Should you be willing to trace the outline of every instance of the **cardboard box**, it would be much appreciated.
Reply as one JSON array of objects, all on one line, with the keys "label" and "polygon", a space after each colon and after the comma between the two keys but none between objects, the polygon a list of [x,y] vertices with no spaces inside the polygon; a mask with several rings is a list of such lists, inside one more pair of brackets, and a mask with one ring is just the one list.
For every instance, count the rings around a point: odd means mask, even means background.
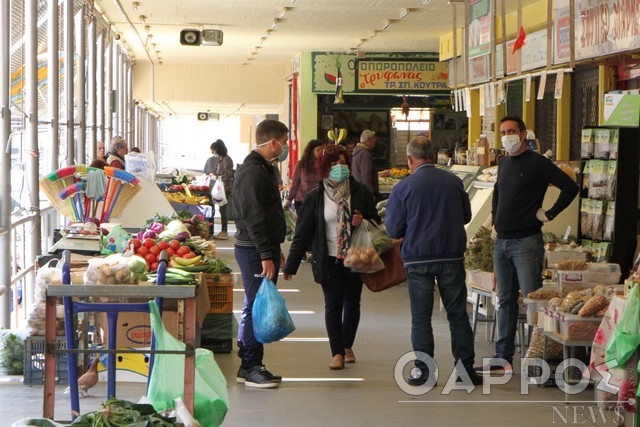
[{"label": "cardboard box", "polygon": [[[149,314],[140,312],[119,312],[116,333],[116,348],[124,348],[131,347],[135,348],[142,347],[149,347],[151,342],[151,331]],[[174,336],[178,337],[178,316],[177,312],[164,310],[163,313],[163,322],[166,330]],[[102,331],[103,343],[106,345],[108,339],[106,314],[102,312],[99,317],[100,325]]]},{"label": "cardboard box", "polygon": [[470,270],[468,272],[467,285],[471,287],[477,288],[489,291],[495,290],[495,276],[493,272],[486,272],[478,270]]}]

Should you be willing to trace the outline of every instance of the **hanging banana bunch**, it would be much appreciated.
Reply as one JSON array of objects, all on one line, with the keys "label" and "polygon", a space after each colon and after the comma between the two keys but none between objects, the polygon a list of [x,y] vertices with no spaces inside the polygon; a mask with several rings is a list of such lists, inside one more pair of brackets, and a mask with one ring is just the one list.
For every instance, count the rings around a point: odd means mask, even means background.
[{"label": "hanging banana bunch", "polygon": [[327,137],[336,144],[338,144],[346,138],[347,134],[347,129],[345,128],[337,128],[333,129],[330,129],[327,133]]}]

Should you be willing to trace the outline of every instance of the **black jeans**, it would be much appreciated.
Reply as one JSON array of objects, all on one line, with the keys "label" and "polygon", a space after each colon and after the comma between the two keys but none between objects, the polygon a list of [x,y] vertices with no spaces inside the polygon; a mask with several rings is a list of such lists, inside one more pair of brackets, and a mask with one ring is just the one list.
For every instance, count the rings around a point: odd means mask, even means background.
[{"label": "black jeans", "polygon": [[[238,339],[237,344],[239,349],[238,355],[242,360],[241,367],[249,371],[252,367],[262,365],[262,361],[264,353],[264,345],[256,340],[253,330],[253,325],[252,310],[254,301],[263,279],[259,276],[262,271],[262,265],[260,256],[256,249],[251,247],[244,247],[234,246],[234,254],[240,268],[244,287],[244,300],[238,333]],[[274,284],[277,282],[280,260],[280,247],[274,247],[273,252],[275,255],[273,260],[275,265],[275,276],[273,280]]]},{"label": "black jeans", "polygon": [[363,284],[359,273],[352,273],[350,269],[345,267],[340,259],[336,264],[336,258],[329,257],[330,281],[322,286],[325,302],[325,322],[332,355],[345,354],[345,348],[351,348],[354,342],[360,318],[360,303]]},{"label": "black jeans", "polygon": [[[230,196],[231,198],[231,192],[225,191],[226,196],[228,203],[221,206],[217,205],[220,213],[221,223],[221,232],[227,232],[228,228],[228,218],[227,209],[228,205],[231,201]],[[213,216],[215,216],[215,203],[213,209]],[[213,231],[213,217],[212,219],[212,233]]]}]

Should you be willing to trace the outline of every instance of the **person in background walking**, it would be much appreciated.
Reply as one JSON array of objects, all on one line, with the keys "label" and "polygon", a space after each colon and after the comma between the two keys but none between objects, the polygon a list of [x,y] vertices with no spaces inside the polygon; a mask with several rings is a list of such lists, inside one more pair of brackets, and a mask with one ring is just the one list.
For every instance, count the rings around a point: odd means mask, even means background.
[{"label": "person in background walking", "polygon": [[125,162],[124,158],[128,151],[127,144],[123,137],[115,136],[111,141],[109,147],[110,151],[106,161],[107,165],[116,168],[124,170],[125,168]]},{"label": "person in background walking", "polygon": [[285,259],[280,248],[281,243],[285,241],[286,227],[283,208],[277,181],[276,172],[271,162],[283,153],[287,143],[288,129],[284,124],[276,120],[266,119],[256,127],[256,148],[247,156],[237,172],[233,187],[233,204],[237,231],[235,235],[234,254],[241,271],[244,290],[244,299],[238,334],[238,355],[242,361],[235,380],[252,388],[277,388],[283,377],[270,373],[263,364],[264,346],[254,337],[252,311],[255,298],[264,277],[277,282],[278,272]]},{"label": "person in background walking", "polygon": [[344,368],[345,362],[352,363],[356,361],[353,347],[360,318],[360,303],[363,284],[359,273],[352,272],[350,268],[344,266],[344,258],[350,243],[353,228],[361,225],[363,218],[380,222],[372,197],[367,188],[350,177],[349,166],[349,157],[344,148],[338,145],[327,145],[317,161],[317,167],[324,179],[307,194],[299,212],[295,234],[283,272],[284,280],[290,280],[297,271],[307,248],[311,243],[313,254],[312,268],[314,280],[322,286],[325,303],[325,322],[332,355],[329,368],[335,370]]},{"label": "person in background walking", "polygon": [[359,182],[365,185],[374,197],[375,201],[379,201],[381,199],[379,191],[378,175],[374,160],[371,151],[376,145],[376,139],[375,132],[368,130],[364,130],[361,135],[359,144],[353,149],[352,164],[352,176]]},{"label": "person in background walking", "polygon": [[[218,139],[210,146],[213,156],[213,158],[217,160],[213,166],[208,165],[210,158],[205,166],[205,171],[209,170],[208,174],[216,179],[221,179],[225,189],[225,194],[228,201],[231,201],[231,196],[235,173],[233,168],[234,164],[228,153],[226,146],[222,140]],[[228,215],[227,204],[218,206],[221,219],[221,231],[217,234],[213,235],[213,239],[228,240]],[[215,211],[215,203],[213,208]]]},{"label": "person in background walking", "polygon": [[[524,297],[542,286],[542,275],[544,247],[541,229],[544,223],[552,220],[568,206],[579,192],[579,186],[549,159],[529,149],[525,142],[527,131],[525,124],[519,116],[504,116],[500,122],[500,133],[507,156],[500,159],[497,180],[494,186],[492,204],[492,237],[495,241],[493,257],[499,306],[498,327],[498,340],[495,347],[495,355],[489,364],[478,369],[484,372],[511,370],[515,351],[515,338],[517,327],[519,290]],[[560,189],[560,194],[551,209],[544,211],[541,206],[550,183]]]},{"label": "person in background walking", "polygon": [[[482,378],[474,371],[474,338],[466,307],[467,302],[466,273],[464,267],[464,254],[466,247],[466,232],[464,227],[472,218],[470,201],[460,179],[449,172],[436,168],[434,164],[435,153],[431,141],[422,135],[410,141],[406,150],[409,168],[412,173],[393,187],[387,205],[385,224],[389,235],[393,238],[404,238],[401,252],[408,278],[408,285],[411,313],[411,339],[414,352],[423,352],[433,359],[435,346],[432,323],[432,315],[436,282],[447,314],[451,338],[451,346],[458,374],[463,380],[468,377],[473,385],[483,384]],[[418,359],[415,363],[416,369],[406,382],[414,386],[420,386],[426,383],[431,373],[425,361]]]},{"label": "person in background walking", "polygon": [[[317,139],[312,139],[306,146],[301,159],[296,165],[290,188],[284,204],[284,209],[289,209],[293,200],[296,213],[299,212],[303,201],[306,195],[311,189],[315,188],[322,179],[322,175],[316,166],[316,161],[321,155],[323,151],[325,143]],[[303,261],[307,262],[311,260],[311,252],[308,251]]]}]

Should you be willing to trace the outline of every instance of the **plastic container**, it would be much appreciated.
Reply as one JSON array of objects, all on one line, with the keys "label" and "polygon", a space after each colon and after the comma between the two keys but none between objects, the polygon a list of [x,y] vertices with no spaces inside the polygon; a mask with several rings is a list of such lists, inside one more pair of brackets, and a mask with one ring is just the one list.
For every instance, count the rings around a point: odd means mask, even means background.
[{"label": "plastic container", "polygon": [[556,273],[556,278],[560,286],[562,292],[565,294],[569,292],[586,288],[591,288],[601,284],[608,285],[618,284],[621,276],[620,265],[612,263],[589,263],[586,270],[571,271],[569,270],[558,270]]},{"label": "plastic container", "polygon": [[487,137],[485,134],[481,134],[479,139],[477,143],[477,165],[486,167],[490,166],[490,145]]},{"label": "plastic container", "polygon": [[578,315],[574,315],[561,312],[558,312],[557,316],[560,328],[559,335],[566,339],[592,341],[602,321],[602,317],[582,317]]},{"label": "plastic container", "polygon": [[549,300],[538,300],[534,299],[524,298],[523,300],[524,306],[526,310],[527,324],[536,326],[538,323],[538,314],[540,309],[546,307],[548,304]]},{"label": "plastic container", "polygon": [[553,251],[549,252],[546,252],[547,268],[555,268],[556,262],[567,261],[589,261],[590,257],[590,253],[586,252],[574,251]]},{"label": "plastic container", "polygon": [[557,333],[560,331],[559,322],[557,315],[557,310],[552,309],[548,307],[543,307],[544,317],[543,324],[542,326],[545,332]]}]

